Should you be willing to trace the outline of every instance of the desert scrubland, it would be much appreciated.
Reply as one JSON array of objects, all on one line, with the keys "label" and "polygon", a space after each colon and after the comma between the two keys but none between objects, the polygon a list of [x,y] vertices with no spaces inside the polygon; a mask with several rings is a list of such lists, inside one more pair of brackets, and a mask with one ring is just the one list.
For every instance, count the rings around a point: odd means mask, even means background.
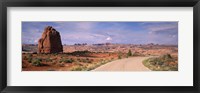
[{"label": "desert scrubland", "polygon": [[63,45],[63,53],[37,53],[37,45],[31,44],[23,45],[22,62],[22,70],[25,71],[89,71],[94,69],[104,64],[117,60],[129,58],[134,57],[152,57],[147,59],[143,63],[148,69],[153,70],[159,71],[168,70],[178,70],[178,46],[172,45],[168,45],[148,44],[144,45],[124,44],[116,44],[106,43],[104,44],[95,44],[91,45],[83,44],[67,45]]}]

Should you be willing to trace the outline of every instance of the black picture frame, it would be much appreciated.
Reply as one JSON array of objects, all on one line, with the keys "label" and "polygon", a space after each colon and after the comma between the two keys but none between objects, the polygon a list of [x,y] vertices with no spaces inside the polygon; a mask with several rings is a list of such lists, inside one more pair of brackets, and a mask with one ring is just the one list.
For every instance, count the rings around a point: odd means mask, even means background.
[{"label": "black picture frame", "polygon": [[[94,93],[99,92],[108,93],[112,92],[119,93],[169,93],[167,92],[174,93],[199,93],[200,91],[200,79],[199,77],[200,73],[199,55],[200,51],[198,47],[199,47],[200,27],[200,0],[2,0],[0,3],[0,30],[0,65],[0,89],[1,93],[55,93],[67,93],[65,92],[72,93],[85,93],[83,92]],[[193,20],[194,24],[193,25],[193,37],[193,55],[194,53],[193,60],[193,68],[194,66],[193,73],[193,80],[194,86],[141,86],[143,87],[137,86],[132,86],[134,87],[126,86],[86,86],[88,87],[80,86],[75,87],[71,86],[66,87],[52,86],[53,87],[46,86],[38,87],[40,86],[35,87],[27,86],[7,86],[7,7],[70,7],[89,7],[87,6],[93,7],[193,7]]]}]

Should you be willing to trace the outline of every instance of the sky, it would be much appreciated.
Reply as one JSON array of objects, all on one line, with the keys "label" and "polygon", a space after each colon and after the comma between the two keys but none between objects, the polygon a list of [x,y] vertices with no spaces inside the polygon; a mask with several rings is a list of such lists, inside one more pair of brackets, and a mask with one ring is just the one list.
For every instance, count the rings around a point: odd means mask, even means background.
[{"label": "sky", "polygon": [[150,44],[148,43],[162,44],[169,45],[167,44],[173,45],[177,45],[178,43],[178,22],[126,22],[91,22],[93,21],[88,22],[84,22],[72,21],[73,22],[62,21],[56,22],[58,21],[54,22],[22,22],[22,43],[25,44],[37,44],[39,39],[41,36],[43,32],[45,27],[50,26],[54,28],[59,32],[61,36],[62,44],[71,45],[78,43],[96,44],[99,43],[109,43],[128,44]]}]

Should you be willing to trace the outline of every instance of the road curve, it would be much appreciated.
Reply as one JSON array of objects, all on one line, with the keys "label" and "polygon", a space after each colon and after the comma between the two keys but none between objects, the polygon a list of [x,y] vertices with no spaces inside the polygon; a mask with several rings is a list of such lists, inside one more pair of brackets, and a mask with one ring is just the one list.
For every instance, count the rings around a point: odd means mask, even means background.
[{"label": "road curve", "polygon": [[103,65],[91,71],[150,71],[150,69],[149,69],[142,64],[142,61],[150,57],[129,57],[131,58],[127,58],[113,61]]}]

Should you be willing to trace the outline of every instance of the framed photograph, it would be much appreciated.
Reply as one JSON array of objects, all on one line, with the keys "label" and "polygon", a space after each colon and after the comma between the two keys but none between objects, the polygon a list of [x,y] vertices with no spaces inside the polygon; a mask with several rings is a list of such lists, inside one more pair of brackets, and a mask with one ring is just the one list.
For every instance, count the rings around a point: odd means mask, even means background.
[{"label": "framed photograph", "polygon": [[70,92],[74,93],[91,92],[120,92],[141,93],[158,92],[164,93],[168,92],[175,93],[199,93],[199,67],[199,34],[199,17],[200,5],[199,0],[173,0],[169,1],[163,0],[103,0],[99,1],[89,0],[51,0],[45,1],[37,0],[33,1],[19,0],[8,0],[0,2],[1,10],[0,25],[1,31],[0,33],[1,37],[0,47],[1,53],[0,60],[0,81],[2,93],[53,92],[59,93]]}]

